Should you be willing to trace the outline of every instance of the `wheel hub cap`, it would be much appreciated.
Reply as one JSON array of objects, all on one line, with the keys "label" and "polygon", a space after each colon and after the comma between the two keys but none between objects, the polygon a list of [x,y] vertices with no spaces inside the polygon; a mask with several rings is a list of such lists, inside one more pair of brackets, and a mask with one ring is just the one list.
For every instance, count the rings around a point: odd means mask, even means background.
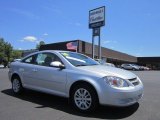
[{"label": "wheel hub cap", "polygon": [[15,79],[14,79],[12,84],[13,86],[13,88],[14,92],[18,92],[20,88],[20,85],[19,80]]},{"label": "wheel hub cap", "polygon": [[81,88],[77,90],[74,95],[74,99],[76,106],[80,109],[84,110],[88,109],[91,105],[92,101],[90,93],[85,89],[83,88]]}]

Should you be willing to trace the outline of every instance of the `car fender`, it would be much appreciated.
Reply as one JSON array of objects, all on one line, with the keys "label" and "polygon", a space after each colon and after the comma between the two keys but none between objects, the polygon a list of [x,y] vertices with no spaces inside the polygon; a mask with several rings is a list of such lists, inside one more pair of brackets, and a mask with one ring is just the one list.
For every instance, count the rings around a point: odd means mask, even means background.
[{"label": "car fender", "polygon": [[100,91],[100,86],[97,81],[99,78],[94,78],[87,76],[78,76],[72,77],[68,76],[67,78],[66,89],[67,94],[66,92],[67,97],[69,97],[71,86],[75,83],[79,81],[82,81],[83,83],[83,81],[88,83],[93,86],[97,93],[97,96],[99,94],[101,90]]},{"label": "car fender", "polygon": [[10,81],[11,81],[13,75],[16,75],[14,74],[18,75],[21,80],[21,81],[23,85],[22,73],[21,75],[20,68],[15,68],[13,64],[9,70],[9,74],[8,72]]}]

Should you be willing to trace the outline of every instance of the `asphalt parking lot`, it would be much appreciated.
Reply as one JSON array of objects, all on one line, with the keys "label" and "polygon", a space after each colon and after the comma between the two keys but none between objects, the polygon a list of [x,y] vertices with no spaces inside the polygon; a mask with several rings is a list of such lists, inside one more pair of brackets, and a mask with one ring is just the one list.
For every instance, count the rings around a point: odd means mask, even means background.
[{"label": "asphalt parking lot", "polygon": [[104,106],[99,107],[98,110],[93,113],[88,114],[80,113],[76,111],[73,110],[68,103],[67,99],[41,93],[27,90],[24,94],[20,96],[16,96],[12,93],[11,89],[11,85],[8,79],[8,69],[0,69],[0,120],[73,120],[98,119],[111,119],[138,120],[160,120],[160,71],[139,71],[133,72],[136,74],[140,77],[144,85],[144,95],[141,101],[138,103],[129,107],[121,108],[114,107]]}]

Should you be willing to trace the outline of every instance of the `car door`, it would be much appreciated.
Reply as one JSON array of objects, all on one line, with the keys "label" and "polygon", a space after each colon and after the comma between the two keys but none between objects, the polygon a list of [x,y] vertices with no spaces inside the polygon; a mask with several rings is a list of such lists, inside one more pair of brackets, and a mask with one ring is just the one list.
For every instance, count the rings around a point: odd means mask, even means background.
[{"label": "car door", "polygon": [[39,53],[36,58],[35,62],[36,64],[34,68],[35,70],[33,75],[34,79],[33,84],[34,82],[34,85],[40,89],[45,91],[47,92],[51,92],[57,94],[62,94],[62,96],[65,92],[66,78],[66,71],[67,70],[54,67],[52,67],[51,68],[50,63],[54,61],[58,61],[62,62],[61,61],[58,57],[58,56],[52,53]]},{"label": "car door", "polygon": [[129,71],[130,70],[132,69],[132,66],[129,64],[127,64],[126,67]]},{"label": "car door", "polygon": [[31,87],[35,85],[33,84],[34,78],[33,79],[34,71],[35,70],[34,68],[35,64],[34,66],[35,63],[34,63],[36,56],[37,55],[34,55],[30,56],[22,60],[21,65],[19,69],[20,73],[21,71],[22,76],[23,80],[22,78],[23,82],[22,80],[23,84],[23,86],[26,87]]}]

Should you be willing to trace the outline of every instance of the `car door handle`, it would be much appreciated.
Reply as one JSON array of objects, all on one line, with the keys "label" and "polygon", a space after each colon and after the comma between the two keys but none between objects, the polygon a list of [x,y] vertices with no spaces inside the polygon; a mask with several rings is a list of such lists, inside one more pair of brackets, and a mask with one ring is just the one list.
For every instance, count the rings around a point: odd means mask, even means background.
[{"label": "car door handle", "polygon": [[37,69],[32,69],[33,72],[37,72]]}]

